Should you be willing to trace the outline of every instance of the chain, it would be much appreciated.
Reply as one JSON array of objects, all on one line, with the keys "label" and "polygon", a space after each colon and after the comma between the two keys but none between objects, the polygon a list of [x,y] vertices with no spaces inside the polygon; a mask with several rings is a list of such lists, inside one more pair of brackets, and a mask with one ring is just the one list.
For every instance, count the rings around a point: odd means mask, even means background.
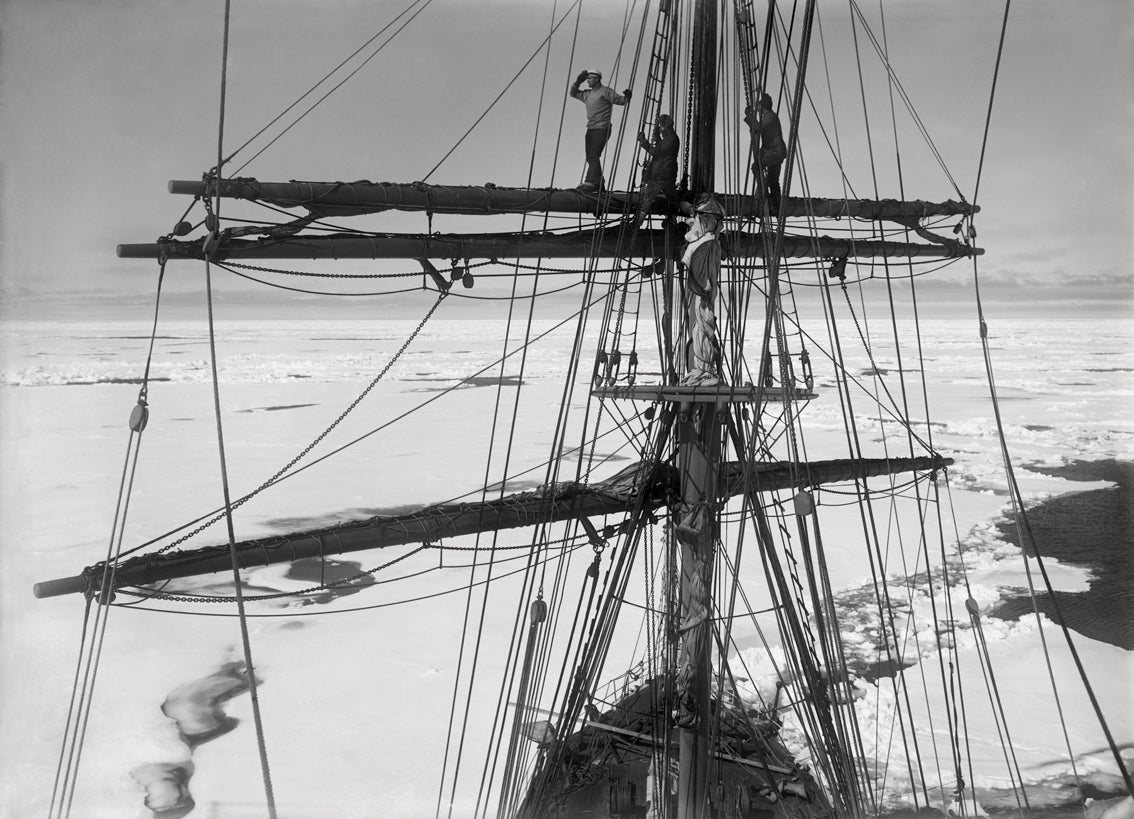
[{"label": "chain", "polygon": [[[428,544],[432,548],[442,551],[472,552],[481,551],[500,551],[529,550],[534,547],[527,543],[514,546],[507,546],[497,545],[489,547],[481,546],[451,546]],[[557,539],[547,540],[543,542],[540,548],[555,546],[563,546],[567,548],[573,548],[588,537],[584,534],[569,536]]]},{"label": "chain", "polygon": [[690,59],[686,104],[682,168],[683,177],[682,182],[684,188],[688,181],[690,148],[693,120],[694,98],[693,92],[695,76],[693,61]]},{"label": "chain", "polygon": [[[391,359],[352,403],[321,433],[296,456],[270,478],[250,493],[234,501],[232,506],[234,510],[266,489],[278,480],[316,446],[345,419],[388,372],[408,348],[448,294],[442,291],[430,309]],[[224,513],[220,513],[176,540],[157,550],[152,554],[162,554],[185,542],[225,517]]]},{"label": "chain", "polygon": [[[388,562],[368,570],[364,570],[348,577],[300,590],[260,595],[244,595],[244,600],[261,601],[293,597],[299,597],[348,585],[392,566],[426,549],[441,551],[483,551],[486,547],[477,546],[469,547],[447,546],[426,542],[417,548]],[[159,599],[177,602],[196,603],[232,602],[236,600],[236,596],[169,594],[160,591],[142,592],[121,588],[116,591],[135,597],[147,599]],[[545,546],[561,545],[568,549],[576,548],[579,542],[585,539],[585,534],[549,541]],[[524,544],[511,547],[493,547],[492,551],[501,551],[530,549],[530,545]]]},{"label": "chain", "polygon": [[[319,273],[262,266],[233,262],[226,259],[225,266],[257,272],[325,279],[381,279],[410,278],[422,275],[420,270],[406,272],[390,273],[357,274]],[[508,262],[509,267],[546,273],[575,273],[580,271],[567,268],[551,268],[544,266],[522,264],[515,262]],[[500,263],[498,259],[489,259],[481,262],[469,263],[437,270],[441,273],[451,273],[458,267],[465,269],[473,269]],[[621,267],[612,267],[608,268],[594,268],[592,272],[601,273],[621,272]]]},{"label": "chain", "polygon": [[[344,586],[388,568],[428,548],[432,548],[432,544],[424,543],[419,547],[392,560],[371,569],[362,571],[348,577],[328,582],[302,590],[261,595],[243,595],[244,601],[261,601],[300,596]],[[192,603],[220,603],[236,601],[236,596],[176,594],[167,594],[159,591],[146,593],[119,588],[119,592],[135,597]]]},{"label": "chain", "polygon": [[[326,279],[385,279],[418,277],[422,275],[420,270],[406,272],[388,273],[355,274],[337,273],[320,273],[269,267],[226,261],[226,266],[258,272]],[[459,266],[463,269],[474,268],[492,264],[492,260]],[[440,273],[450,273],[458,267],[454,266],[449,268],[437,270]]]}]

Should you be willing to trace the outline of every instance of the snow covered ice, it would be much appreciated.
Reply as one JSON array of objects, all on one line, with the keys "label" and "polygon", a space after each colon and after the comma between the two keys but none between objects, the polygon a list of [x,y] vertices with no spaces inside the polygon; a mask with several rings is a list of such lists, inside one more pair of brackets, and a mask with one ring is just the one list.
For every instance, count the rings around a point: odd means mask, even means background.
[{"label": "snow covered ice", "polygon": [[[4,328],[2,440],[3,725],[1,806],[13,817],[46,814],[74,670],[84,601],[75,597],[33,600],[30,589],[36,581],[72,575],[104,556],[149,327],[142,323],[11,323]],[[275,601],[252,605],[251,638],[275,788],[282,815],[360,817],[434,815],[469,571],[424,553],[376,575],[373,586],[319,605]],[[961,543],[946,544],[952,561],[963,562],[969,585],[913,593],[905,579],[926,571],[916,544],[897,545],[885,572],[902,616],[901,680],[910,693],[927,789],[936,803],[953,787],[947,734],[923,694],[940,676],[931,602],[961,612],[970,593],[981,611],[1020,769],[1038,803],[1066,798],[1071,768],[1055,712],[1035,616],[1008,623],[987,615],[1004,594],[1028,584],[1019,550],[999,539],[994,521],[1009,510],[998,443],[973,321],[923,321],[934,446],[957,462],[950,470],[951,506]],[[489,445],[483,419],[493,413],[499,368],[490,368],[503,345],[500,321],[434,320],[384,379],[314,456],[366,434],[359,444],[256,497],[235,512],[237,538],[245,539],[458,497],[503,477],[485,470]],[[161,706],[173,693],[242,658],[236,619],[112,608],[76,796],[83,817],[145,816],[142,790],[132,773],[156,764],[192,762],[191,790],[199,815],[252,816],[263,799],[248,697],[237,692],[223,706],[238,728],[190,748]],[[230,483],[240,497],[274,474],[345,409],[406,338],[416,321],[262,323],[220,325],[220,376]],[[1030,472],[1025,465],[1111,458],[1133,461],[1134,331],[1122,322],[996,321],[992,325],[993,353],[1012,455],[1028,500],[1099,486]],[[151,420],[145,433],[125,543],[134,546],[221,505],[205,329],[176,321],[159,328],[150,388]],[[567,324],[529,352],[508,473],[515,491],[541,484],[573,328]],[[1104,791],[1117,788],[1116,771],[1058,630],[1046,620],[1044,631],[1078,772]],[[986,807],[1010,807],[1001,789],[1010,783],[969,628],[958,634],[975,784]],[[891,807],[907,805],[911,784],[902,744],[892,727],[894,683],[866,675],[856,681],[854,706]],[[1134,744],[1133,652],[1081,637],[1076,642],[1119,746]],[[864,670],[880,656],[871,601],[857,592],[871,577],[850,543],[828,551],[848,651]],[[505,578],[487,605],[482,678],[497,680],[508,641],[518,578]],[[820,397],[805,410],[802,423],[817,448],[838,436],[843,422],[823,367],[816,366]],[[738,625],[737,640],[747,646],[733,668],[766,696],[776,645],[768,655],[755,634]],[[247,572],[249,588],[295,590],[312,585],[279,566]],[[1083,591],[1092,581],[1088,568],[1046,561],[1058,589]],[[881,337],[869,357],[849,360],[854,372],[897,370],[897,357]],[[886,421],[864,408],[858,421],[880,452]],[[493,714],[471,714],[469,748],[486,739]],[[767,600],[756,565],[742,577],[755,608]],[[597,448],[619,468],[632,454],[605,440]],[[471,811],[475,781],[458,791],[454,814]],[[851,513],[820,494],[820,509],[829,522]],[[351,555],[366,570],[389,559],[379,552]],[[502,534],[501,545],[523,545],[523,531]],[[194,542],[222,542],[219,525]],[[221,590],[225,580],[212,577],[195,588]],[[519,376],[518,356],[505,365],[504,376]],[[450,395],[442,390],[480,372]],[[387,423],[425,403],[396,426]],[[508,406],[516,388],[505,378]]]}]

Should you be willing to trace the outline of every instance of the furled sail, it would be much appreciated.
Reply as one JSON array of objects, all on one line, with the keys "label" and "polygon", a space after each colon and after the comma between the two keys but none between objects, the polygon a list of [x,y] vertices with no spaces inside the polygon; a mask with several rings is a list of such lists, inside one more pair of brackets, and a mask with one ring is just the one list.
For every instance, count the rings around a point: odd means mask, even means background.
[{"label": "furled sail", "polygon": [[[579,259],[612,258],[649,258],[665,256],[667,237],[665,230],[637,230],[630,234],[611,228],[558,233],[546,232],[459,234],[337,234],[272,236],[253,240],[221,237],[217,242],[167,240],[156,243],[117,245],[117,256],[123,258],[213,259],[217,261],[259,259],[454,259],[570,258]],[[935,243],[916,243],[875,239],[847,239],[810,235],[783,235],[782,256],[792,258],[949,258],[983,254],[983,249],[939,236]],[[777,245],[775,232],[724,231],[721,236],[722,245],[732,257],[764,258]]]},{"label": "furled sail", "polygon": [[[433,185],[420,182],[398,183],[361,181],[351,182],[263,182],[250,178],[222,179],[218,194],[223,197],[255,201],[283,208],[302,208],[319,217],[339,217],[395,210],[450,214],[484,215],[535,212],[562,213],[634,213],[639,206],[638,192],[582,192],[574,189],[502,187],[491,184],[480,186]],[[945,202],[785,197],[780,206],[785,217],[850,218],[873,220],[901,220],[973,215],[980,207],[951,200]],[[763,214],[763,199],[751,195],[721,195],[720,199],[726,212],[736,217],[756,217]],[[215,179],[169,181],[169,193],[214,197],[219,189]],[[655,208],[659,213],[664,201],[659,199]]]},{"label": "furled sail", "polygon": [[[649,512],[666,505],[677,491],[678,475],[670,464],[637,462],[604,481],[588,484],[563,482],[487,501],[429,506],[407,514],[347,522],[329,528],[237,543],[237,563],[245,568],[355,551],[440,540],[462,535],[515,528],[575,518],[626,513],[638,508]],[[916,471],[939,470],[954,461],[935,455],[911,458],[873,459],[845,459],[799,463],[726,463],[721,466],[720,492],[723,498],[749,491],[769,491]],[[142,585],[178,578],[232,570],[229,546],[225,544],[158,555],[143,555],[121,562],[114,571],[114,587]],[[76,576],[36,583],[34,594],[40,598],[96,590],[102,583],[103,566],[99,563]]]}]

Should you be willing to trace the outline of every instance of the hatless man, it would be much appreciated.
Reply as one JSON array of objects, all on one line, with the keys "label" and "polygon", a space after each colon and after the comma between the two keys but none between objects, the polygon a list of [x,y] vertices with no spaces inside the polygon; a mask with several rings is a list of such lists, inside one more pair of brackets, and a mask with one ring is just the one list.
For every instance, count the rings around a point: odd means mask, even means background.
[{"label": "hatless man", "polygon": [[[582,71],[568,91],[570,96],[581,101],[586,106],[587,120],[585,144],[587,171],[584,183],[577,188],[582,191],[599,191],[604,185],[601,163],[601,155],[612,131],[611,116],[613,105],[626,105],[633,94],[629,88],[619,94],[602,84],[602,74],[598,71]],[[588,89],[579,89],[584,82],[588,83]]]},{"label": "hatless man", "polygon": [[652,141],[647,139],[644,134],[638,134],[638,142],[649,157],[643,169],[642,185],[640,191],[640,203],[635,224],[639,225],[647,218],[654,203],[658,197],[664,197],[667,202],[672,202],[676,196],[676,182],[678,170],[679,139],[674,129],[672,117],[667,114],[660,114],[657,118],[654,128]]},{"label": "hatless man", "polygon": [[781,191],[779,179],[781,167],[787,156],[787,148],[783,138],[780,120],[772,108],[773,101],[769,94],[763,93],[758,96],[755,108],[746,107],[744,121],[748,124],[751,135],[751,150],[753,157],[752,170],[767,199],[769,211],[773,216],[778,214],[781,198]]}]

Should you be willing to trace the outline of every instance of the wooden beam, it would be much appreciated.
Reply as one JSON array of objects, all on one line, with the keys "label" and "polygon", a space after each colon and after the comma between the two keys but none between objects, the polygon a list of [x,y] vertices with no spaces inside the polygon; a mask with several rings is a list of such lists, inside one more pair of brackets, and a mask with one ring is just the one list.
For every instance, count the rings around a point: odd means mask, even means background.
[{"label": "wooden beam", "polygon": [[[409,234],[343,234],[257,239],[222,239],[212,250],[212,261],[354,259],[506,259],[529,258],[560,259],[621,258],[661,258],[665,249],[665,231],[657,230],[622,231],[612,228],[561,233]],[[783,255],[789,258],[949,258],[983,254],[983,250],[952,241],[943,244],[902,242],[883,240],[854,240],[820,236],[784,236]],[[117,245],[118,257],[157,259],[164,253],[169,259],[204,259],[203,242],[170,240],[159,243]],[[762,258],[775,241],[771,233],[724,231],[720,241],[731,258]]]},{"label": "wooden beam", "polygon": [[[628,467],[607,480],[585,487],[572,483],[557,484],[534,491],[510,495],[488,503],[456,504],[426,507],[410,514],[344,522],[336,527],[236,543],[239,566],[246,568],[349,552],[434,541],[472,533],[509,529],[580,517],[620,514],[636,507],[638,490],[647,493],[641,507],[651,511],[667,503],[678,480],[671,470],[660,470],[660,476],[651,486],[639,487],[640,477],[651,473],[639,463]],[[802,482],[811,485],[905,472],[934,470],[950,465],[953,460],[939,457],[840,460],[805,463],[722,464],[719,489],[723,497],[747,491],[768,491],[796,487]],[[139,585],[232,570],[228,544],[156,555],[145,555],[123,561],[115,571],[115,587]],[[97,567],[81,575],[37,583],[33,593],[40,598],[83,592],[101,585],[102,569]]]},{"label": "wooden beam", "polygon": [[[538,212],[573,214],[629,215],[637,212],[639,197],[638,192],[614,191],[587,193],[572,189],[434,185],[422,183],[360,182],[263,182],[248,178],[221,180],[220,196],[259,202],[283,208],[302,208],[320,217],[341,217],[377,213],[391,210],[440,214],[491,215]],[[981,208],[951,200],[945,202],[786,197],[780,205],[785,216],[795,218],[854,218],[872,220],[908,220],[971,215]],[[761,199],[755,196],[719,194],[718,198],[729,216],[752,218],[763,214]],[[171,180],[168,184],[170,193],[214,198],[217,186],[214,180]],[[657,202],[654,211],[661,212],[664,202]]]}]

